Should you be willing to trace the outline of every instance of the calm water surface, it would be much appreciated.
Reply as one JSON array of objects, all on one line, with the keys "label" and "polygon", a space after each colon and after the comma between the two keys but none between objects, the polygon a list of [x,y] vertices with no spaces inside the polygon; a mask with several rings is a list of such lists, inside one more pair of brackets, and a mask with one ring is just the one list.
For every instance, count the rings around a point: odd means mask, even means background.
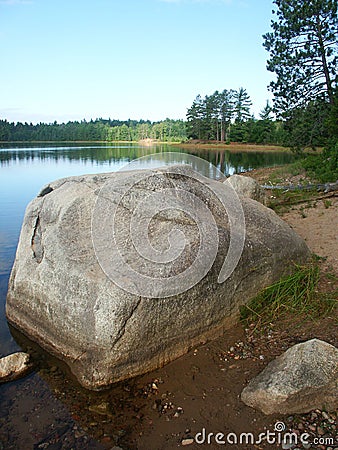
[{"label": "calm water surface", "polygon": [[[111,145],[57,146],[53,145],[16,147],[0,144],[0,355],[4,355],[19,349],[9,331],[5,316],[5,304],[8,280],[13,262],[25,209],[30,200],[34,198],[45,184],[56,179],[68,176],[90,173],[98,173],[116,171],[132,160],[151,154],[155,155],[149,160],[141,162],[137,167],[144,168],[163,164],[163,152],[172,152],[170,159],[172,163],[182,163],[182,157],[174,153],[189,153],[177,147],[165,146],[142,147],[138,145],[127,144]],[[196,150],[191,153],[210,162],[226,175],[261,167],[271,166],[290,162],[294,156],[286,153],[258,153],[254,152],[246,153],[231,153],[226,150],[212,150]],[[203,174],[212,177],[214,173],[211,169],[209,174]],[[200,167],[194,167],[197,171]]]}]

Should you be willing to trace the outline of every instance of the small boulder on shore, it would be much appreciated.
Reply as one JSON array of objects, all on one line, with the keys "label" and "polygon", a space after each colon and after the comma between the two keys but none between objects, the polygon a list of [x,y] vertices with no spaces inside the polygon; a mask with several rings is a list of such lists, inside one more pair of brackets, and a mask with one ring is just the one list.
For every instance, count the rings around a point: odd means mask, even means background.
[{"label": "small boulder on shore", "polygon": [[23,376],[30,371],[32,366],[30,363],[30,355],[26,353],[22,352],[17,352],[2,358],[0,358],[0,383],[11,381],[13,381]]},{"label": "small boulder on shore", "polygon": [[256,180],[250,177],[234,174],[225,180],[224,183],[229,183],[239,196],[250,198],[259,202],[265,205],[265,194],[264,189],[260,186]]},{"label": "small boulder on shore", "polygon": [[317,339],[314,339],[295,345],[271,362],[259,375],[249,382],[248,386],[242,391],[241,398],[244,403],[267,414],[280,414],[305,413],[315,409],[324,409],[328,411],[336,409],[338,405],[338,349],[332,345]]}]

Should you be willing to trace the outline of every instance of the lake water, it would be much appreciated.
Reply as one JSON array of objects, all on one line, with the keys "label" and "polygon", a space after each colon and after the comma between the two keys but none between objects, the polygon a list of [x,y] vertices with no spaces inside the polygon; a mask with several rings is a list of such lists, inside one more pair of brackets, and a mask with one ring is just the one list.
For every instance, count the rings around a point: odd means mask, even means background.
[{"label": "lake water", "polygon": [[[23,146],[11,147],[0,143],[0,355],[5,355],[19,348],[9,331],[5,316],[5,304],[8,280],[13,262],[21,226],[26,206],[30,200],[34,198],[45,184],[56,179],[68,176],[89,173],[98,173],[116,171],[131,161],[146,155],[155,154],[151,158],[138,164],[137,167],[149,167],[163,164],[163,153],[171,152],[170,163],[178,163],[185,162],[184,158],[174,153],[190,153],[210,162],[226,175],[237,173],[255,168],[277,165],[292,161],[293,155],[283,152],[260,152],[232,153],[227,150],[195,150],[188,151],[177,147],[163,145],[150,147],[146,147],[135,144],[66,146],[47,145],[43,146]],[[213,177],[214,173],[212,169],[207,176]]]}]

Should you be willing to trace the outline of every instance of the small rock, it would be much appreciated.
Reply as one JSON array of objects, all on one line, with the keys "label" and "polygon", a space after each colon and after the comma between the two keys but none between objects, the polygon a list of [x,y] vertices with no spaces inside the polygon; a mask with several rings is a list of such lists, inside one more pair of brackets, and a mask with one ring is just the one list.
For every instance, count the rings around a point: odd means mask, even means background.
[{"label": "small rock", "polygon": [[322,415],[324,419],[329,420],[330,418],[328,414],[324,411],[322,411]]},{"label": "small rock", "polygon": [[84,436],[85,434],[85,432],[83,431],[75,430],[74,435],[76,439],[78,439]]},{"label": "small rock", "polygon": [[238,195],[246,197],[251,198],[263,204],[265,203],[265,195],[264,190],[257,182],[257,181],[250,177],[247,177],[235,174],[226,179],[223,183],[228,183],[234,188]]},{"label": "small rock", "polygon": [[[293,346],[273,361],[255,378],[242,390],[241,400],[249,406],[259,409],[266,414],[283,414],[308,412],[324,404],[328,410],[334,410],[338,399],[336,382],[338,371],[338,349],[322,340],[314,339]],[[315,413],[311,413],[311,421],[318,417]]]},{"label": "small rock", "polygon": [[107,402],[103,402],[97,405],[92,405],[88,407],[89,411],[93,412],[100,415],[109,416],[113,416],[112,411],[111,413],[109,405]]},{"label": "small rock", "polygon": [[194,439],[190,438],[185,438],[187,439],[183,439],[181,443],[183,447],[184,446],[190,445],[194,443]]},{"label": "small rock", "polygon": [[175,418],[178,418],[182,413],[183,415],[184,410],[183,412],[183,408],[179,407],[177,407],[177,409],[174,415]]},{"label": "small rock", "polygon": [[5,382],[12,381],[17,379],[23,376],[32,369],[32,365],[29,361],[30,359],[30,355],[26,353],[22,352],[17,352],[2,358],[0,358],[0,383]]},{"label": "small rock", "polygon": [[325,433],[322,427],[318,426],[317,429],[317,434],[321,436],[323,436]]}]

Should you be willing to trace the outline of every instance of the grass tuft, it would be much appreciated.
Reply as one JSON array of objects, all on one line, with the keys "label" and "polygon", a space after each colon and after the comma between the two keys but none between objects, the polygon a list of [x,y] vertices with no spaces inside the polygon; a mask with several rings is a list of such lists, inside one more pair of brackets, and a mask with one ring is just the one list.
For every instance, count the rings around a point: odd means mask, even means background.
[{"label": "grass tuft", "polygon": [[295,265],[295,271],[291,276],[284,277],[277,282],[265,289],[247,305],[241,307],[241,321],[246,327],[254,323],[256,330],[265,328],[268,325],[288,315],[299,316],[315,319],[325,316],[331,312],[336,304],[336,300],[332,296],[318,292],[317,287],[320,275],[319,265],[315,260],[312,263],[306,266]]}]

